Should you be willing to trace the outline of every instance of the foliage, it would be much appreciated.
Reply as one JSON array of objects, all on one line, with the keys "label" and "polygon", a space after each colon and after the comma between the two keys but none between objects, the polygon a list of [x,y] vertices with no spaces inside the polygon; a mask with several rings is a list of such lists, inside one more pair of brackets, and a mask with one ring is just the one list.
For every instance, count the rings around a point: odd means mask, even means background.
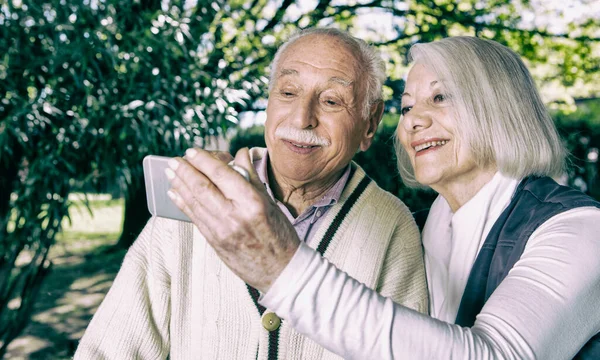
[{"label": "foliage", "polygon": [[[469,33],[498,40],[521,52],[533,64],[544,64],[546,76],[539,79],[566,87],[582,82],[598,83],[598,56],[595,52],[597,24],[593,16],[569,22],[563,30],[555,31],[546,26],[530,26],[521,22],[521,15],[536,10],[533,1],[467,0],[372,1],[354,2],[318,0],[312,3],[287,0],[226,1],[186,0],[13,0],[0,2],[0,141],[0,334],[0,358],[8,344],[26,324],[33,299],[50,268],[47,255],[70,204],[70,192],[102,187],[108,182],[117,182],[126,195],[122,246],[130,244],[147,219],[141,167],[141,161],[146,154],[177,155],[190,146],[205,146],[237,124],[238,114],[243,111],[261,110],[264,106],[269,63],[277,47],[286,36],[297,29],[315,25],[331,25],[347,29],[359,36],[373,40],[387,55],[392,79],[387,83],[388,111],[397,111],[399,95],[403,88],[402,71],[406,64],[406,51],[411,44],[450,35]],[[378,21],[368,21],[370,14],[392,17],[394,26],[391,32],[377,27]],[[380,182],[400,183],[382,178]],[[375,162],[365,159],[365,167]]]},{"label": "foliage", "polygon": [[[372,1],[373,8],[383,14],[393,14],[395,27],[392,32],[384,31],[374,22],[362,24],[375,31],[361,33],[370,38],[387,56],[391,65],[390,92],[387,108],[398,111],[400,98],[396,95],[403,87],[402,78],[406,64],[408,48],[416,42],[427,42],[449,36],[470,35],[495,40],[511,48],[521,55],[530,66],[547,101],[555,107],[573,104],[574,98],[600,94],[600,51],[599,40],[600,10],[593,1],[575,0],[564,4],[557,1],[515,0],[420,0],[403,2],[393,1]],[[577,7],[580,11],[578,18],[567,14]]]},{"label": "foliage", "polygon": [[244,147],[252,148],[253,147],[266,147],[264,136],[264,126],[256,125],[245,129],[241,129],[237,131],[235,135],[231,138],[229,148],[229,152],[234,155],[240,149]]},{"label": "foliage", "polygon": [[600,199],[600,179],[598,176],[598,165],[600,150],[600,126],[600,99],[594,99],[580,103],[576,112],[569,113],[555,112],[553,116],[569,151],[571,155],[569,159],[570,166],[567,178],[567,184],[588,193],[597,199]]},{"label": "foliage", "polygon": [[[40,284],[51,268],[46,256],[69,206],[68,193],[106,178],[118,180],[126,191],[126,219],[123,233],[126,244],[135,237],[147,218],[141,174],[141,160],[147,153],[175,155],[192,146],[202,146],[236,120],[237,108],[248,106],[248,99],[261,93],[262,78],[249,69],[249,62],[240,62],[244,69],[219,66],[236,47],[221,23],[229,14],[218,9],[226,3],[199,4],[192,9],[184,9],[184,2],[106,0],[102,1],[77,1],[53,0],[41,3],[37,1],[19,1],[3,2],[0,14],[0,47],[5,50],[0,61],[0,121],[0,182],[2,186],[0,203],[0,358],[8,344],[24,327]],[[254,56],[262,63],[263,52]],[[24,265],[17,265],[17,258],[23,259]],[[245,58],[250,58],[251,52],[245,51]],[[229,60],[237,64],[238,56]]]}]

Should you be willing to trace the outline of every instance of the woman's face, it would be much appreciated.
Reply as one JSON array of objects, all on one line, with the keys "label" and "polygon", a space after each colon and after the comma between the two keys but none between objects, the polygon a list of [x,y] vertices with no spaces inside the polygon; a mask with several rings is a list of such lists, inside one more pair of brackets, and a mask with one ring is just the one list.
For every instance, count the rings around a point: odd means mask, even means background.
[{"label": "woman's face", "polygon": [[456,113],[449,94],[437,77],[435,73],[422,64],[416,63],[410,71],[402,98],[401,118],[398,127],[398,135],[401,143],[410,158],[417,182],[430,187],[446,197],[444,193],[460,191],[482,176],[486,176],[490,172],[478,167],[468,145],[460,141],[457,135],[457,122]]}]

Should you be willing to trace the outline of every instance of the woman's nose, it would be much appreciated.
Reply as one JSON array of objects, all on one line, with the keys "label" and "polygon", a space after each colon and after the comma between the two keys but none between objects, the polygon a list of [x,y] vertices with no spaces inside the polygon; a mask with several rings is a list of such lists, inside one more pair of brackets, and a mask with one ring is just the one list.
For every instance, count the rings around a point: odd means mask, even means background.
[{"label": "woman's nose", "polygon": [[402,124],[405,131],[410,132],[414,132],[430,127],[432,122],[431,115],[428,110],[418,106],[413,106],[410,111],[403,115]]}]

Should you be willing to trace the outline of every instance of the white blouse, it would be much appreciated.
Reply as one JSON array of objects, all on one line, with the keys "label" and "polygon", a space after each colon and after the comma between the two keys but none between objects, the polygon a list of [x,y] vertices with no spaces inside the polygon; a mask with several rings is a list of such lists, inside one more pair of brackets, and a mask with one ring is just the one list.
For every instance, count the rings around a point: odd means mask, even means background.
[{"label": "white blouse", "polygon": [[493,225],[510,202],[519,181],[502,175],[498,172],[476,195],[454,213],[444,198],[439,195],[432,205],[423,232],[422,237],[425,254],[425,260],[430,298],[430,316],[451,323],[455,321],[458,310],[471,269],[484,242]]}]

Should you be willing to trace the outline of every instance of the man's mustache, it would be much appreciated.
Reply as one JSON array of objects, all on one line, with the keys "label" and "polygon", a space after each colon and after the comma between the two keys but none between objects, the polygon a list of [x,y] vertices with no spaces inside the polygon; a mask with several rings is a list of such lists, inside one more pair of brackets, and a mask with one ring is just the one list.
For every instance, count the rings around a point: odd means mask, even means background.
[{"label": "man's mustache", "polygon": [[315,130],[305,129],[298,129],[291,127],[278,127],[275,132],[275,137],[283,139],[293,142],[305,145],[320,146],[328,146],[331,144],[329,140],[318,135]]}]

